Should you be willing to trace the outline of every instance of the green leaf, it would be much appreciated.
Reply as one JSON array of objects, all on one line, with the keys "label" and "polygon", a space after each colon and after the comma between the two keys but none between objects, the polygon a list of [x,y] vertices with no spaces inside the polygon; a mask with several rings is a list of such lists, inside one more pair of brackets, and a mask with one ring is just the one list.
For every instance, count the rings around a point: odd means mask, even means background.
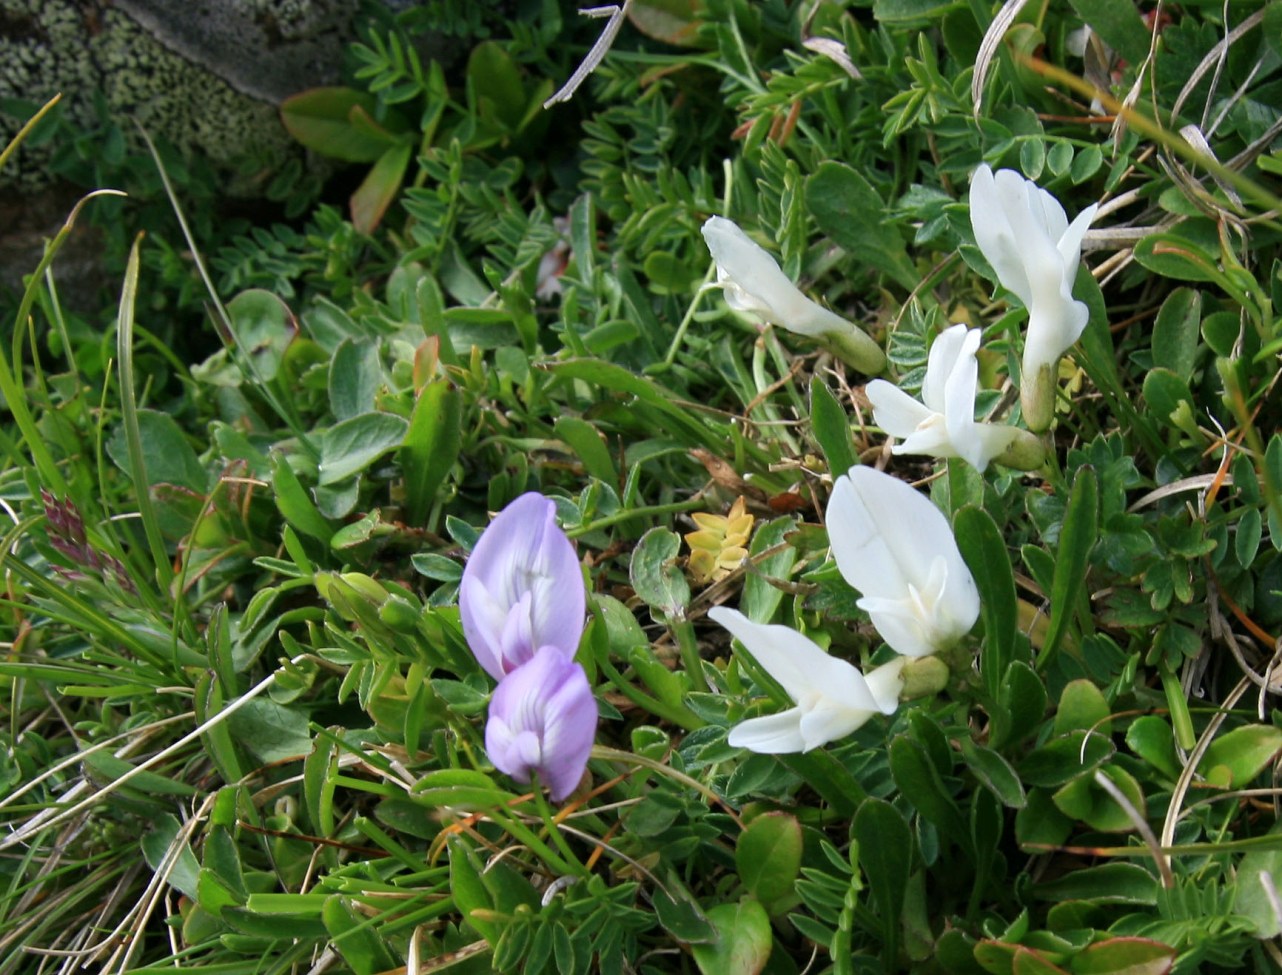
[{"label": "green leaf", "polygon": [[920,278],[907,255],[904,239],[893,222],[887,219],[884,202],[866,178],[853,168],[835,161],[825,161],[805,180],[805,201],[820,230],[859,261],[885,273],[903,287],[912,290],[920,283]]},{"label": "green leaf", "polygon": [[1018,633],[1018,603],[1010,557],[1000,530],[990,515],[980,507],[968,505],[958,510],[953,524],[956,540],[964,560],[970,568],[979,591],[985,636],[980,661],[981,676],[990,696],[996,697],[1010,662],[1014,659],[1016,637]]},{"label": "green leaf", "polygon": [[240,354],[240,361],[246,364],[255,380],[263,383],[270,382],[278,373],[286,351],[298,332],[298,324],[288,306],[276,294],[260,289],[251,289],[236,295],[227,305],[233,341]]},{"label": "green leaf", "polygon": [[903,796],[923,818],[935,826],[944,835],[965,848],[968,844],[969,834],[964,818],[953,797],[946,788],[936,768],[923,745],[907,735],[899,735],[892,740],[890,748],[890,770],[895,782]]},{"label": "green leaf", "polygon": [[960,743],[962,758],[973,773],[993,794],[1001,803],[1009,808],[1020,809],[1026,805],[1026,795],[1018,774],[1006,759],[991,749],[976,743],[968,736],[962,736]]},{"label": "green leaf", "polygon": [[1282,729],[1269,725],[1250,725],[1235,729],[1215,739],[1207,749],[1199,766],[1200,771],[1208,775],[1218,766],[1224,767],[1229,773],[1229,788],[1243,788],[1265,768],[1282,748]]},{"label": "green leaf", "polygon": [[1145,715],[1135,719],[1126,731],[1126,744],[1133,752],[1170,780],[1178,779],[1183,769],[1175,749],[1174,734],[1170,723],[1163,717],[1156,715]]},{"label": "green leaf", "polygon": [[1135,259],[1143,267],[1160,275],[1182,282],[1198,281],[1219,282],[1223,277],[1218,268],[1215,257],[1192,240],[1172,233],[1154,233],[1141,238],[1134,248]]},{"label": "green leaf", "polygon": [[700,445],[718,450],[722,448],[721,439],[706,425],[697,418],[691,407],[681,405],[681,399],[674,393],[651,380],[621,366],[595,359],[578,358],[545,364],[544,368],[559,378],[582,380],[604,389],[632,396],[665,416],[672,431],[694,441]]},{"label": "green leaf", "polygon": [[[203,497],[209,485],[209,476],[184,433],[171,415],[142,408],[136,415],[139,441],[144,459],[148,485],[170,484],[186,489]],[[122,471],[129,472],[129,456],[124,426],[118,427],[106,446],[108,454]]]},{"label": "green leaf", "polygon": [[409,523],[416,526],[425,525],[438,494],[458,459],[462,444],[462,396],[447,379],[440,378],[427,383],[418,395],[399,455],[400,464],[404,473],[406,498],[406,517]]},{"label": "green leaf", "polygon": [[1073,975],[1164,975],[1172,969],[1177,950],[1159,941],[1136,937],[1118,937],[1104,940],[1088,946],[1073,958],[1070,967]]},{"label": "green leaf", "polygon": [[681,569],[675,562],[681,545],[680,536],[668,528],[656,527],[646,532],[636,546],[632,554],[629,571],[631,583],[637,595],[664,619],[682,620],[690,598],[689,586]]},{"label": "green leaf", "polygon": [[337,483],[365,470],[372,462],[385,453],[401,445],[405,439],[409,425],[404,418],[388,413],[375,412],[363,414],[341,422],[324,431],[319,438],[321,458],[319,468],[319,484],[323,486]]},{"label": "green leaf", "polygon": [[369,93],[342,87],[322,87],[308,90],[287,98],[281,105],[281,119],[291,135],[306,147],[327,156],[349,162],[372,162],[381,156],[390,143],[388,137],[379,135],[368,126],[353,122],[353,109],[360,108],[368,115],[377,110],[377,99]]},{"label": "green leaf", "polygon": [[477,99],[482,115],[499,123],[508,131],[516,131],[524,114],[527,100],[519,68],[501,44],[495,41],[484,41],[476,46],[469,57],[466,72],[467,82]]},{"label": "green leaf", "polygon": [[999,749],[1018,742],[1037,731],[1040,727],[1048,699],[1045,687],[1037,673],[1023,661],[1016,661],[1009,665],[1003,677],[998,699],[1000,708],[993,716],[994,727],[991,739],[992,748]]},{"label": "green leaf", "polygon": [[834,479],[844,474],[858,463],[849,418],[834,395],[817,373],[812,379],[810,386],[812,431],[828,462],[830,474]]},{"label": "green leaf", "polygon": [[1083,466],[1077,470],[1070,494],[1058,545],[1051,594],[1051,613],[1047,633],[1037,659],[1038,668],[1042,669],[1053,659],[1061,641],[1069,631],[1080,601],[1085,593],[1088,555],[1098,538],[1098,479],[1093,467]]},{"label": "green leaf", "polygon": [[455,907],[464,920],[493,947],[497,943],[502,927],[488,916],[494,906],[492,897],[482,880],[483,866],[466,841],[456,838],[449,841],[450,888]]},{"label": "green leaf", "polygon": [[[1234,912],[1250,918],[1255,924],[1254,936],[1262,940],[1275,937],[1282,932],[1282,920],[1278,916],[1271,893],[1276,890],[1276,879],[1282,876],[1282,850],[1253,850],[1246,853],[1237,868],[1235,890]],[[1276,823],[1269,831],[1272,836],[1282,832],[1282,825]]]},{"label": "green leaf", "polygon": [[1109,738],[1079,730],[1075,730],[1066,735],[1051,739],[1030,752],[1018,765],[1022,780],[1028,786],[1058,787],[1081,773],[1089,771],[1111,758],[1115,750]]},{"label": "green leaf", "polygon": [[395,958],[379,936],[370,918],[356,910],[353,901],[337,894],[326,899],[321,912],[322,919],[335,947],[356,975],[373,975],[390,970],[396,966]]},{"label": "green leaf", "polygon": [[1187,382],[1191,380],[1200,342],[1202,299],[1201,291],[1181,286],[1173,291],[1163,302],[1155,321],[1151,345],[1154,365],[1168,369]]},{"label": "green leaf", "polygon": [[277,453],[273,457],[273,476],[272,483],[275,501],[278,509],[287,522],[298,531],[313,538],[327,543],[334,532],[334,528],[328,520],[323,517],[309,496],[283,454]]},{"label": "green leaf", "polygon": [[239,743],[262,763],[267,764],[302,758],[311,752],[312,745],[307,716],[303,711],[285,707],[267,698],[260,697],[247,703],[227,719],[227,723]]},{"label": "green leaf", "polygon": [[907,27],[933,25],[947,14],[955,10],[963,9],[966,4],[957,0],[874,0],[873,13],[876,20],[886,27]]},{"label": "green leaf", "polygon": [[1144,61],[1148,54],[1150,45],[1150,35],[1139,15],[1137,8],[1133,4],[1118,3],[1113,0],[1070,0],[1070,4],[1078,14],[1104,41],[1126,60],[1134,64]]},{"label": "green leaf", "polygon": [[1078,729],[1108,736],[1112,734],[1112,723],[1108,720],[1111,710],[1102,692],[1088,679],[1077,679],[1067,684],[1061,694],[1054,725],[1054,735],[1062,735]]},{"label": "green leaf", "polygon": [[772,945],[772,933],[769,918],[760,903],[751,899],[745,899],[736,904],[723,904],[709,910],[706,916],[716,929],[716,939],[710,944],[693,944],[692,950],[693,957],[702,975],[758,975],[764,968],[770,956]]},{"label": "green leaf", "polygon": [[554,434],[569,445],[583,463],[585,468],[590,475],[610,485],[618,485],[619,475],[609,449],[603,441],[601,435],[593,425],[578,417],[564,416],[556,421],[553,428]]},{"label": "green leaf", "polygon": [[1187,408],[1191,408],[1193,399],[1187,382],[1175,373],[1163,367],[1155,367],[1145,375],[1142,388],[1144,397],[1154,416],[1162,421],[1164,425],[1170,425],[1172,416],[1184,404],[1188,404]]},{"label": "green leaf", "polygon": [[415,148],[409,144],[391,145],[380,155],[348,202],[352,224],[357,231],[366,234],[372,234],[381,221],[386,211],[401,189],[405,174]]},{"label": "green leaf", "polygon": [[697,44],[700,4],[699,0],[635,0],[626,8],[628,18],[637,30],[649,37],[676,46],[693,46]]},{"label": "green leaf", "polygon": [[[1093,830],[1104,832],[1128,832],[1134,830],[1134,822],[1116,798],[1095,780],[1095,771],[1076,777],[1058,789],[1052,796],[1056,806],[1066,815],[1087,825]],[[1119,766],[1104,766],[1097,771],[1107,778],[1144,818],[1146,803],[1142,788],[1135,778]]]},{"label": "green leaf", "polygon": [[657,918],[664,929],[679,940],[688,944],[713,944],[718,938],[718,929],[711,922],[708,917],[675,877],[669,877],[663,888],[657,888],[653,891],[652,902]]},{"label": "green leaf", "polygon": [[912,833],[908,823],[896,808],[884,800],[870,797],[860,805],[853,819],[851,836],[858,845],[858,860],[882,921],[885,957],[895,958],[901,916],[913,858]]},{"label": "green leaf", "polygon": [[1055,880],[1037,885],[1032,888],[1034,895],[1042,899],[1056,901],[1085,900],[1099,904],[1120,904],[1155,905],[1157,901],[1159,882],[1155,875],[1137,864],[1116,862],[1073,870]]},{"label": "green leaf", "polygon": [[758,623],[769,623],[784,598],[784,591],[772,584],[772,580],[786,580],[798,558],[797,550],[789,545],[767,558],[756,561],[763,553],[784,543],[785,537],[796,527],[793,518],[781,517],[759,527],[753,535],[749,548],[749,556],[753,561],[753,568],[745,580],[739,609],[751,620]]},{"label": "green leaf", "polygon": [[107,781],[113,781],[128,773],[132,773],[126,787],[150,794],[189,796],[195,794],[197,790],[189,784],[171,779],[157,773],[149,771],[135,772],[135,765],[108,752],[100,751],[85,754],[82,763],[95,773],[95,777]]},{"label": "green leaf", "polygon": [[334,352],[329,369],[328,388],[330,407],[337,420],[345,420],[374,410],[377,393],[384,380],[377,342],[348,338],[342,341]]},{"label": "green leaf", "polygon": [[795,817],[785,812],[775,811],[765,813],[752,820],[745,828],[736,845],[735,860],[739,876],[750,893],[768,908],[793,894],[800,869],[803,846],[803,836],[801,826]]},{"label": "green leaf", "polygon": [[[154,871],[159,870],[164,863],[173,862],[168,874],[169,884],[192,899],[196,898],[200,864],[186,840],[178,841],[182,826],[172,814],[166,812],[155,815],[153,827],[141,837],[141,847],[145,862]],[[174,845],[180,843],[176,859],[172,852]]]}]

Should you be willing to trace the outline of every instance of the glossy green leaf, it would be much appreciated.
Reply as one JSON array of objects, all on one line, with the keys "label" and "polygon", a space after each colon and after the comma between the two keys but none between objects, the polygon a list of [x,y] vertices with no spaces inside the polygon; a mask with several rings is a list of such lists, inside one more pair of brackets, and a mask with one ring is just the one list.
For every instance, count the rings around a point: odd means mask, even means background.
[{"label": "glossy green leaf", "polygon": [[1098,497],[1098,479],[1092,466],[1083,466],[1076,471],[1058,543],[1051,595],[1050,623],[1037,660],[1039,671],[1054,657],[1061,642],[1069,631],[1078,606],[1086,591],[1086,574],[1089,554],[1098,539],[1099,502]]},{"label": "glossy green leaf", "polygon": [[1282,747],[1282,730],[1272,725],[1251,725],[1235,729],[1216,738],[1206,750],[1199,767],[1206,775],[1217,767],[1223,767],[1229,771],[1231,788],[1243,788],[1269,765]]},{"label": "glossy green leaf", "polygon": [[357,910],[349,898],[333,894],[324,903],[320,914],[334,946],[356,975],[373,975],[390,970],[396,966],[395,956],[379,935],[377,926],[369,923],[369,918]]},{"label": "glossy green leaf", "polygon": [[682,619],[690,597],[689,587],[683,572],[675,562],[682,542],[679,535],[667,528],[657,527],[646,532],[633,550],[629,572],[631,583],[638,596],[665,619]]},{"label": "glossy green leaf", "polygon": [[976,743],[969,736],[963,736],[960,744],[962,758],[971,771],[993,794],[1005,807],[1018,809],[1026,805],[1026,795],[1018,774],[1012,765],[997,752]]},{"label": "glossy green leaf", "polygon": [[745,899],[735,904],[722,904],[707,911],[707,917],[716,930],[716,939],[711,943],[697,943],[692,946],[692,953],[701,975],[758,975],[765,967],[770,956],[773,940],[770,922],[765,910],[757,900]]},{"label": "glossy green leaf", "polygon": [[736,867],[740,878],[749,892],[767,908],[793,894],[800,868],[803,848],[803,836],[801,827],[795,816],[782,812],[768,812],[757,817],[747,825],[737,841],[735,852]]},{"label": "glossy green leaf", "polygon": [[911,290],[920,283],[920,278],[906,253],[905,242],[894,222],[885,218],[885,204],[873,186],[860,172],[842,163],[830,160],[821,163],[805,180],[805,202],[820,230],[860,262],[886,274],[898,284]]},{"label": "glossy green leaf", "polygon": [[1176,751],[1173,730],[1168,720],[1158,715],[1144,715],[1135,719],[1128,728],[1126,734],[1126,744],[1132,751],[1160,773],[1171,780],[1177,779],[1182,771],[1182,766]]},{"label": "glossy green leaf", "polygon": [[1174,290],[1164,301],[1155,320],[1151,344],[1154,365],[1167,369],[1188,383],[1192,378],[1200,341],[1202,293],[1194,288],[1182,287]]},{"label": "glossy green leaf", "polygon": [[414,150],[411,144],[396,144],[388,147],[378,158],[349,200],[349,207],[352,223],[356,230],[365,234],[371,234],[377,228],[388,208],[399,193]]},{"label": "glossy green leaf", "polygon": [[405,439],[409,425],[404,418],[388,413],[375,412],[363,414],[338,423],[324,431],[319,438],[321,457],[319,468],[319,484],[323,486],[334,484],[362,472],[379,457],[402,444]]},{"label": "glossy green leaf", "polygon": [[289,133],[306,147],[327,156],[349,162],[373,162],[388,148],[389,139],[365,125],[358,126],[352,119],[353,108],[362,108],[367,114],[376,111],[377,99],[369,93],[341,87],[323,87],[306,90],[286,99],[281,105],[281,118]]},{"label": "glossy green leaf", "polygon": [[1073,975],[1164,975],[1172,969],[1177,952],[1175,948],[1158,941],[1137,937],[1116,937],[1103,940],[1087,947],[1073,958],[1070,967]]},{"label": "glossy green leaf", "polygon": [[448,381],[442,378],[429,382],[419,392],[399,454],[405,480],[406,518],[411,525],[424,526],[434,505],[458,458],[462,443],[462,396]]},{"label": "glossy green leaf", "polygon": [[849,418],[846,412],[819,376],[815,374],[810,383],[811,422],[813,433],[828,462],[830,475],[836,479],[858,463]]},{"label": "glossy green leaf", "polygon": [[[796,527],[791,517],[782,517],[759,526],[754,533],[749,548],[749,554],[753,567],[745,579],[739,608],[750,620],[760,623],[769,623],[786,595],[774,582],[786,582],[799,555],[794,547],[784,544],[786,536]],[[775,548],[781,549],[769,557],[761,558],[764,553]]]},{"label": "glossy green leaf", "polygon": [[1000,530],[990,515],[979,507],[967,505],[957,512],[953,526],[959,549],[973,575],[980,594],[981,610],[985,636],[980,658],[980,673],[988,693],[995,698],[999,692],[1000,684],[1014,655],[1018,626],[1018,605],[1010,556]]}]

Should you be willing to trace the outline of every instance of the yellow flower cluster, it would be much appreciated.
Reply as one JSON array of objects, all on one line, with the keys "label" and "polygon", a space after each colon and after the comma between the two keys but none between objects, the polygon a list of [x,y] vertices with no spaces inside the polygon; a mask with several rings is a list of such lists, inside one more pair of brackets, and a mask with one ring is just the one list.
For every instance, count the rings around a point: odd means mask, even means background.
[{"label": "yellow flower cluster", "polygon": [[745,500],[742,496],[737,499],[727,515],[695,513],[691,516],[699,527],[696,531],[688,533],[684,537],[691,551],[688,561],[688,572],[695,585],[704,585],[723,579],[747,557],[747,546],[755,518],[745,510]]}]

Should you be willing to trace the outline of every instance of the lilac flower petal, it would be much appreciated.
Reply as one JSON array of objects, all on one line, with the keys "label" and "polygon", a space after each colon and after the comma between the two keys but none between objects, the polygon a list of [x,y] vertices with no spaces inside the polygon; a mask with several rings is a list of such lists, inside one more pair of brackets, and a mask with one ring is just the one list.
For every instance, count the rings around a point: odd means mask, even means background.
[{"label": "lilac flower petal", "polygon": [[529,661],[503,677],[492,696],[486,730],[486,749],[495,767],[522,783],[528,783],[535,772],[548,788],[554,801],[560,801],[572,792],[582,777],[593,744],[598,716],[597,707],[583,668],[554,647],[545,645]]},{"label": "lilac flower petal", "polygon": [[584,628],[586,596],[580,567],[573,546],[555,522],[555,504],[533,491],[511,501],[482,534],[464,570],[459,597],[460,615],[466,640],[484,669],[497,679],[529,660],[538,647],[554,646],[570,659],[575,654]]}]

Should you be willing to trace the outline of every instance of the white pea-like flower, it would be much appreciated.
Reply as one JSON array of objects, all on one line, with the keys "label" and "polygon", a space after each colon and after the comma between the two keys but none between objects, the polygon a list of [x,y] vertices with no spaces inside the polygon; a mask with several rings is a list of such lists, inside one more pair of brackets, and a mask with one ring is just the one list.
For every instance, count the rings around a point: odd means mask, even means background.
[{"label": "white pea-like flower", "polygon": [[885,355],[874,341],[854,324],[811,300],[792,283],[774,258],[755,242],[734,221],[714,215],[703,224],[702,235],[717,266],[717,282],[728,305],[759,320],[821,341],[851,366],[868,375],[880,374],[885,364]]},{"label": "white pea-like flower", "polygon": [[1012,170],[993,171],[982,164],[972,176],[970,192],[970,217],[977,244],[1004,287],[1015,294],[1030,313],[1022,361],[1021,401],[1025,420],[1031,430],[1039,432],[1049,427],[1054,414],[1054,395],[1058,360],[1079,338],[1090,316],[1086,305],[1071,295],[1080,260],[1082,239],[1094,217],[1098,204],[1089,205],[1069,224],[1063,207],[1052,195]]},{"label": "white pea-like flower", "polygon": [[901,656],[865,675],[851,663],[829,655],[803,634],[786,626],[755,624],[740,612],[717,606],[708,615],[738,639],[761,667],[782,687],[796,705],[779,713],[748,719],[732,728],[727,739],[730,745],[765,754],[803,753],[852,733],[874,716],[895,712],[903,683],[900,674],[907,660]]},{"label": "white pea-like flower", "polygon": [[946,517],[928,498],[903,481],[870,467],[855,467],[836,480],[826,515],[831,550],[840,573],[862,595],[856,604],[867,612],[873,625],[893,651],[909,657],[926,656],[951,647],[969,632],[979,616],[980,604],[976,583],[961,555]]},{"label": "white pea-like flower", "polygon": [[978,380],[977,354],[981,336],[979,330],[970,330],[962,323],[944,330],[931,345],[920,402],[886,380],[874,380],[864,388],[873,407],[875,423],[888,434],[902,441],[891,448],[894,454],[917,454],[943,458],[961,457],[982,472],[992,460],[1021,469],[1034,469],[1044,461],[1044,450],[1037,438],[1019,428],[975,421],[974,414]]}]

